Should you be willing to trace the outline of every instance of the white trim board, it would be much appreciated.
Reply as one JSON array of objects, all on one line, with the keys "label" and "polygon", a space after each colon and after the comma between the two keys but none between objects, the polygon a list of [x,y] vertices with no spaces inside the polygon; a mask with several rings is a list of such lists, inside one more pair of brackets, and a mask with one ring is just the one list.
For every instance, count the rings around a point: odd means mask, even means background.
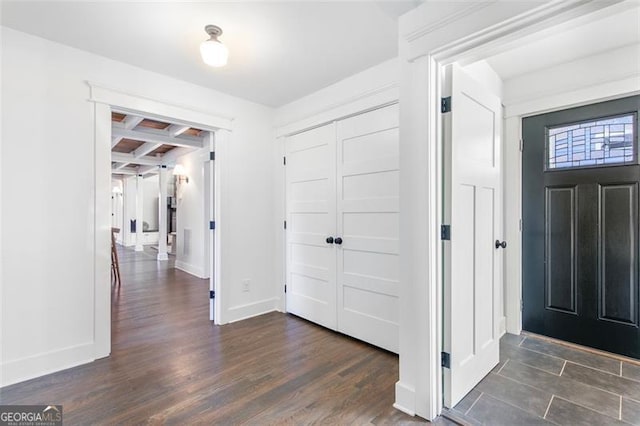
[{"label": "white trim board", "polygon": [[160,119],[167,117],[171,118],[173,123],[187,125],[201,128],[204,130],[214,131],[220,129],[232,130],[233,118],[227,117],[210,112],[202,111],[196,109],[142,96],[124,92],[91,82],[86,81],[90,88],[90,101],[109,105],[116,111],[124,113],[143,113],[147,117]]},{"label": "white trim board", "polygon": [[356,96],[332,104],[305,118],[299,119],[293,122],[276,128],[276,138],[288,136],[315,128],[334,121],[363,113],[386,106],[397,103],[399,98],[399,87],[397,83],[389,83],[377,88],[366,91]]}]

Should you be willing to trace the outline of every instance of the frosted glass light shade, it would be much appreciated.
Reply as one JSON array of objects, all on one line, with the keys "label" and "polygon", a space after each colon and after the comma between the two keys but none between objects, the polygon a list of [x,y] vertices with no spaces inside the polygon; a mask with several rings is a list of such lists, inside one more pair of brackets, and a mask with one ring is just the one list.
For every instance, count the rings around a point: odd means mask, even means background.
[{"label": "frosted glass light shade", "polygon": [[200,44],[200,51],[203,61],[208,65],[215,67],[219,67],[227,65],[228,55],[228,51],[227,47],[217,40],[213,39],[210,39],[205,41]]}]

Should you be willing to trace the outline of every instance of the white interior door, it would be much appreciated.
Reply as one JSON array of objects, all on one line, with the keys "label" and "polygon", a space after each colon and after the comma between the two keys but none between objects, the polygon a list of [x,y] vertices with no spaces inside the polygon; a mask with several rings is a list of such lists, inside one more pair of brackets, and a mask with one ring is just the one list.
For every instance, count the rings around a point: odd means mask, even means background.
[{"label": "white interior door", "polygon": [[327,238],[334,235],[336,227],[335,203],[336,163],[336,135],[334,123],[288,137],[285,143],[286,159],[287,231],[287,274],[286,305],[287,311],[329,328],[336,329],[336,272],[335,247],[333,243],[328,243]]},{"label": "white interior door", "polygon": [[453,408],[499,361],[499,298],[502,275],[500,270],[502,249],[496,248],[496,240],[502,240],[502,192],[501,127],[502,119],[500,99],[467,75],[455,64],[446,69],[447,78],[443,92],[450,92],[452,111],[444,114],[445,158],[445,181],[444,221],[450,223],[450,242],[444,242],[444,351],[450,354],[450,368],[444,368],[444,406]]},{"label": "white interior door", "polygon": [[398,301],[399,269],[398,264],[399,210],[399,113],[397,104],[339,121],[337,125],[337,237],[343,241],[335,245],[337,257],[337,298],[338,330],[344,333],[394,352],[398,353]]}]

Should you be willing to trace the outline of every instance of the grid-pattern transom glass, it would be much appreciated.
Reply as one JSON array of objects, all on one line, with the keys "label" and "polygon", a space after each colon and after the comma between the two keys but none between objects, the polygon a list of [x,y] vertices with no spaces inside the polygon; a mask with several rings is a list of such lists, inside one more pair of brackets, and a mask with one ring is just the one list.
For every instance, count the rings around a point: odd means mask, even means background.
[{"label": "grid-pattern transom glass", "polygon": [[603,118],[586,122],[569,124],[547,128],[547,170],[611,165],[632,164],[637,163],[637,152],[635,140],[635,123],[636,115],[632,113],[613,117]]}]

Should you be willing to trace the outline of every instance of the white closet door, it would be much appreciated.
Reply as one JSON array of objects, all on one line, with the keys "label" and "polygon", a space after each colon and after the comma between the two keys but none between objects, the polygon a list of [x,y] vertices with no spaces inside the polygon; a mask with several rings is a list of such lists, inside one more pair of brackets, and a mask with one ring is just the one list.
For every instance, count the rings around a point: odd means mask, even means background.
[{"label": "white closet door", "polygon": [[332,329],[336,329],[336,265],[334,245],[326,242],[326,238],[333,235],[336,227],[335,202],[336,173],[335,164],[335,124],[328,125],[289,137],[286,141],[287,246],[287,280],[286,307],[289,312]]},{"label": "white closet door", "polygon": [[342,238],[342,244],[335,245],[337,252],[337,297],[338,331],[394,352],[398,353],[398,298],[399,288],[398,246],[399,226],[399,112],[397,104],[338,121],[337,142],[337,237]]}]

